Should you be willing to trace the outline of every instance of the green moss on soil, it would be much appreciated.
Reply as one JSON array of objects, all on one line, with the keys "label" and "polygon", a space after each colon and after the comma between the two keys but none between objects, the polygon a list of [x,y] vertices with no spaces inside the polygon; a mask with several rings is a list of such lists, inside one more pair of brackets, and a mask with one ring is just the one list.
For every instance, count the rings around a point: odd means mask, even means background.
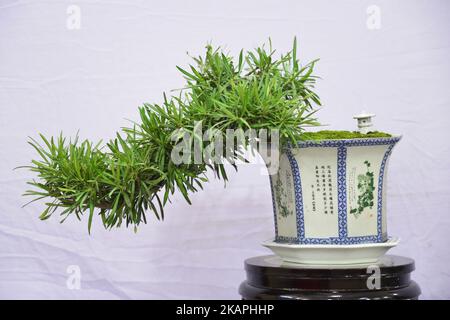
[{"label": "green moss on soil", "polygon": [[302,134],[301,139],[304,140],[326,140],[347,139],[351,139],[372,138],[391,137],[392,135],[387,133],[376,131],[371,132],[364,134],[358,132],[346,131],[342,131],[322,130],[324,131],[312,132],[306,132]]}]

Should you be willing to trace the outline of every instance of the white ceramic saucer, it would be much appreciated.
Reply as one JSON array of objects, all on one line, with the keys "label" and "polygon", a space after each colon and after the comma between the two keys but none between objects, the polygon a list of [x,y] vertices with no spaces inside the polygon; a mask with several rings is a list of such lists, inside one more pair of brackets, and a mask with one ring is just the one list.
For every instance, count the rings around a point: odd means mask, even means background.
[{"label": "white ceramic saucer", "polygon": [[345,245],[312,245],[290,244],[276,243],[273,239],[263,242],[262,245],[270,249],[284,261],[289,262],[305,264],[324,265],[362,264],[373,263],[383,256],[389,249],[396,246],[400,240],[396,237],[392,237],[383,243],[376,243]]}]

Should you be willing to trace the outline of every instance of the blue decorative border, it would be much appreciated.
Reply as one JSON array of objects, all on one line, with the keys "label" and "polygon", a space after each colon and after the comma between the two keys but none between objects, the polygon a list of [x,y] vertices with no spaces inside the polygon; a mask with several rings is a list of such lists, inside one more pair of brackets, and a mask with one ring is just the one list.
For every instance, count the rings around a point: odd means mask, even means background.
[{"label": "blue decorative border", "polygon": [[[353,139],[329,140],[325,140],[315,141],[311,140],[298,142],[297,145],[298,148],[317,147],[338,147],[345,146],[343,147],[354,146],[362,146],[385,145],[394,144],[401,139],[401,136],[394,136],[396,137],[380,138],[375,138]],[[292,147],[290,143],[286,144],[286,149],[291,149]]]},{"label": "blue decorative border", "polygon": [[337,174],[338,196],[338,219],[339,235],[339,239],[343,239],[347,238],[347,213],[346,176],[346,166],[347,152],[347,148],[343,146],[339,146],[337,152]]},{"label": "blue decorative border", "polygon": [[303,213],[300,218],[298,214],[299,212],[303,212],[303,203],[302,188],[300,176],[300,172],[297,161],[295,159],[290,148],[286,152],[291,168],[293,175],[293,184],[295,196],[295,206],[297,215],[296,216],[297,232],[297,236],[301,239],[305,239],[305,231],[304,220]]},{"label": "blue decorative border", "polygon": [[391,144],[388,148],[384,156],[380,167],[380,171],[378,185],[378,190],[377,217],[377,223],[378,239],[377,237],[378,242],[382,242],[387,240],[387,234],[383,234],[382,231],[382,203],[383,205],[382,196],[383,189],[384,173],[386,164],[389,157],[395,144]]},{"label": "blue decorative border", "polygon": [[[331,140],[313,141],[302,141],[297,144],[297,148],[320,147],[336,147],[338,152],[337,161],[338,206],[338,219],[339,237],[321,238],[306,238],[305,233],[305,228],[300,170],[296,160],[292,153],[292,147],[289,143],[284,149],[289,161],[293,175],[295,199],[297,230],[297,238],[281,236],[278,235],[277,217],[276,212],[275,197],[271,178],[270,178],[275,224],[276,242],[283,243],[318,244],[355,244],[364,243],[383,242],[386,235],[382,235],[382,201],[383,179],[385,166],[394,146],[401,138],[401,135],[396,137],[360,139]],[[347,230],[347,208],[346,185],[346,167],[347,147],[352,146],[372,146],[375,145],[389,145],[381,164],[378,185],[377,222],[377,236],[371,236],[348,237]]]}]

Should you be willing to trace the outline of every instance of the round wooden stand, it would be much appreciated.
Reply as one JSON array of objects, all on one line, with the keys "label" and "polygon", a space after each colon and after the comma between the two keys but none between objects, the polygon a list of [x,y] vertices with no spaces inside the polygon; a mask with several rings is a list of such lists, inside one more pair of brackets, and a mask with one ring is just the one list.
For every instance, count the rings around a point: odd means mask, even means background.
[{"label": "round wooden stand", "polygon": [[250,258],[245,261],[247,280],[240,285],[239,292],[244,300],[335,300],[355,299],[370,300],[388,300],[392,299],[403,300],[417,299],[421,292],[418,284],[410,279],[411,272],[415,269],[414,260],[406,257],[387,255],[382,258],[376,263],[369,265],[350,265],[320,266],[304,265],[284,262],[275,255],[269,255]]}]

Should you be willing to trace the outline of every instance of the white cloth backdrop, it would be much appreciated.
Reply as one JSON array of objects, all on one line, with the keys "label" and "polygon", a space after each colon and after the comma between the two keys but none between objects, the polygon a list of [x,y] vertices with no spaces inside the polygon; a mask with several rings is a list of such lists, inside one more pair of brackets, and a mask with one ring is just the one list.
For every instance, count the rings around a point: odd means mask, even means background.
[{"label": "white cloth backdrop", "polygon": [[[54,136],[61,131],[73,137],[79,129],[81,138],[110,139],[119,128],[128,124],[127,119],[137,119],[137,106],[144,102],[160,102],[164,91],[180,87],[184,82],[174,66],[189,62],[186,52],[198,55],[209,40],[225,46],[234,54],[241,48],[251,48],[271,38],[278,51],[289,50],[294,34],[298,37],[302,59],[322,58],[316,71],[322,78],[318,89],[324,105],[319,117],[333,129],[354,129],[352,115],[364,109],[376,113],[375,123],[378,129],[404,134],[403,139],[394,150],[390,163],[388,195],[388,222],[390,234],[401,237],[402,243],[391,252],[415,258],[417,267],[412,277],[422,286],[423,298],[450,298],[448,264],[450,260],[449,164],[450,90],[450,2],[433,0],[371,1],[352,0],[332,1],[257,0],[245,1],[109,1],[56,1],[0,0],[0,299],[21,298],[67,299],[76,298],[111,299],[239,298],[237,288],[244,278],[243,259],[269,252],[258,244],[273,235],[272,208],[268,178],[260,174],[258,167],[244,167],[234,175],[224,191],[221,181],[208,184],[205,191],[194,195],[192,207],[177,197],[167,209],[164,223],[152,219],[135,234],[130,229],[104,231],[99,220],[94,221],[92,236],[87,235],[87,222],[70,219],[61,225],[56,217],[42,223],[38,218],[42,205],[37,203],[21,209],[26,200],[21,195],[31,174],[23,170],[12,171],[15,166],[26,165],[35,154],[26,141],[28,136],[37,137],[38,132]],[[78,290],[70,275],[81,273],[81,286]]]}]

